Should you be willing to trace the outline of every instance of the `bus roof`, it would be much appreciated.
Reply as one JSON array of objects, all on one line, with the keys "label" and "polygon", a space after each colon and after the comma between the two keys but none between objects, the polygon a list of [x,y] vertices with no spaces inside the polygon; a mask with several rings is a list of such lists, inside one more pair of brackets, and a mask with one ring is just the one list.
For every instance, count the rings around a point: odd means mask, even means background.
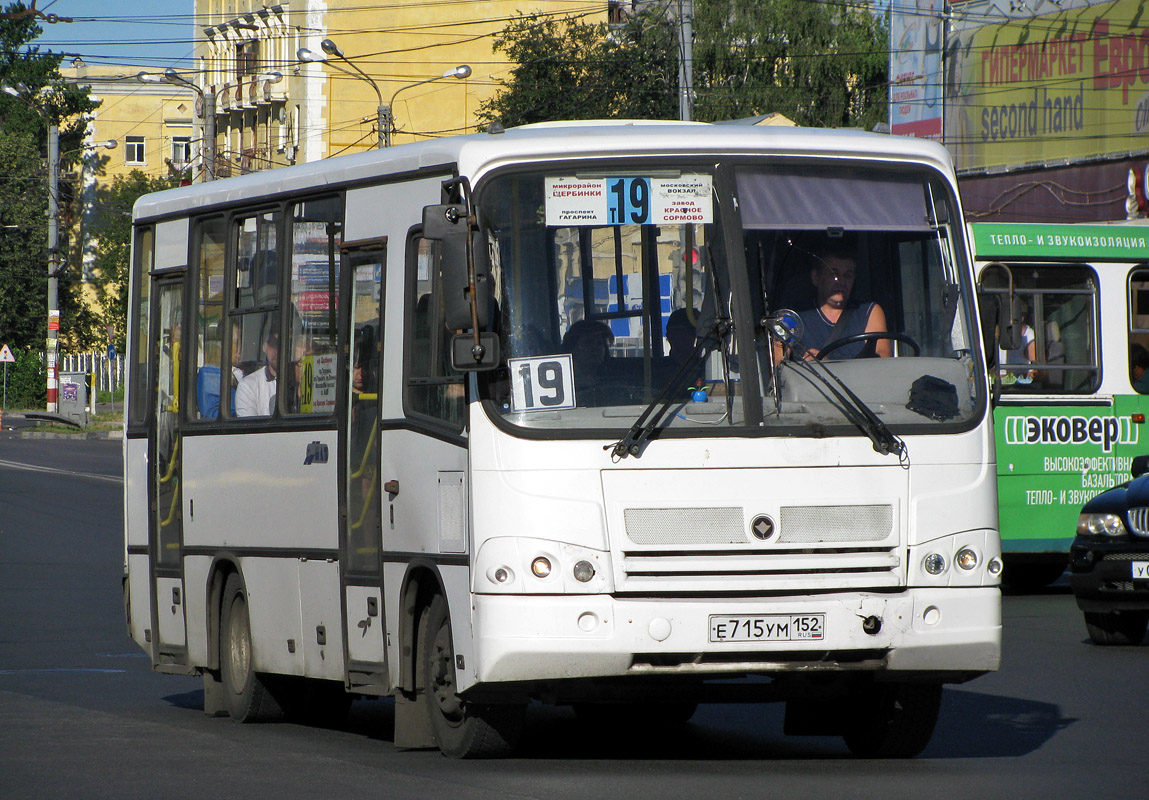
[{"label": "bus roof", "polygon": [[856,158],[921,162],[950,173],[950,156],[940,145],[928,140],[851,130],[764,126],[749,126],[663,121],[582,121],[566,123],[544,123],[509,129],[504,132],[449,137],[337,157],[164,191],[141,197],[133,208],[136,221],[183,215],[264,196],[268,198],[401,174],[435,170],[456,171],[474,180],[494,166],[524,162],[626,155],[764,154]]}]

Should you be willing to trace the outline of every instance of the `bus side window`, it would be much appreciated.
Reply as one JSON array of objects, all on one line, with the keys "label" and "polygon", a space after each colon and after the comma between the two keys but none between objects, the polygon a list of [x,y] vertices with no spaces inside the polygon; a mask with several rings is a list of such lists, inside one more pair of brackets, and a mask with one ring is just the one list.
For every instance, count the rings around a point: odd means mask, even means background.
[{"label": "bus side window", "polygon": [[1134,390],[1142,394],[1149,394],[1149,269],[1142,268],[1135,270],[1130,274],[1128,292],[1130,381]]},{"label": "bus side window", "polygon": [[290,301],[288,325],[288,344],[284,354],[287,360],[283,402],[287,414],[326,415],[334,412],[337,381],[338,294],[343,224],[343,199],[337,195],[298,203],[292,207],[290,239]]},{"label": "bus side window", "polygon": [[439,247],[431,241],[417,237],[411,241],[409,283],[414,289],[414,299],[410,305],[412,318],[408,327],[408,356],[406,360],[406,404],[409,411],[443,421],[456,428],[461,427],[464,420],[465,403],[463,377],[451,369],[449,361],[450,333],[444,324]]},{"label": "bus side window", "polygon": [[198,349],[196,356],[195,418],[202,420],[214,420],[219,417],[220,403],[223,325],[224,309],[224,282],[226,239],[226,227],[222,217],[202,221],[196,228],[197,259],[196,336],[193,342]]}]

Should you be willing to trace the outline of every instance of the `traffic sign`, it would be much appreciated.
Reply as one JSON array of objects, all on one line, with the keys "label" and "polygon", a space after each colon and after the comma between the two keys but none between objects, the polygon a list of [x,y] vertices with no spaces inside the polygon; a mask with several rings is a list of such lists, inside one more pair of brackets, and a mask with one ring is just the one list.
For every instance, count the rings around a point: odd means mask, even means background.
[{"label": "traffic sign", "polygon": [[16,360],[7,343],[0,348],[0,363],[15,363]]}]

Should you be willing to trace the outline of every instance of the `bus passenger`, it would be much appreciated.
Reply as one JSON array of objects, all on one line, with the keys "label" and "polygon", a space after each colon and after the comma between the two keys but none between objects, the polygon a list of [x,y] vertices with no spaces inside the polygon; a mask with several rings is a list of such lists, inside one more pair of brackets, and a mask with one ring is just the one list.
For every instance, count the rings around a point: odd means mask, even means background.
[{"label": "bus passenger", "polygon": [[[661,360],[656,373],[657,384],[664,385],[670,381],[689,361],[694,352],[697,338],[696,325],[700,313],[695,309],[680,308],[671,313],[665,326],[665,335],[669,345],[669,354]],[[686,369],[679,378],[681,385],[695,387],[700,384],[703,376],[704,360],[698,359],[695,365]]]},{"label": "bus passenger", "polygon": [[257,369],[240,380],[236,389],[235,403],[236,415],[240,417],[259,416],[269,416],[274,412],[277,389],[276,367],[279,341],[278,331],[271,330],[268,334],[262,348],[267,362],[262,368]]},{"label": "bus passenger", "polygon": [[[590,401],[602,379],[610,356],[609,348],[614,342],[614,336],[609,327],[600,321],[583,319],[571,325],[561,341],[561,350],[572,355],[576,394],[583,394]],[[595,402],[588,402],[590,406]]]},{"label": "bus passenger", "polygon": [[[804,327],[803,341],[807,347],[806,359],[812,359],[831,342],[864,333],[887,333],[886,315],[879,304],[871,302],[858,306],[848,306],[856,275],[856,260],[851,250],[844,242],[831,240],[826,243],[819,254],[814,254],[817,263],[810,274],[816,293],[816,308],[798,312]],[[880,357],[889,357],[893,355],[891,339],[877,339],[872,342],[857,342],[835,349],[827,356],[827,360],[841,360],[855,358],[871,352]]]},{"label": "bus passenger", "polygon": [[1134,343],[1130,349],[1130,374],[1132,386],[1139,394],[1149,394],[1149,351],[1144,346]]}]

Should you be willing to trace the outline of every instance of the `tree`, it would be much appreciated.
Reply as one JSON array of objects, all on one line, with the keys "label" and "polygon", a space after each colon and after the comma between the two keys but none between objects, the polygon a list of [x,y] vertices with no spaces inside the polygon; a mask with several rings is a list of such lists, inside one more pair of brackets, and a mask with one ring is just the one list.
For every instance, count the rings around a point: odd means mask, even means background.
[{"label": "tree", "polygon": [[118,351],[124,352],[128,297],[128,279],[130,270],[131,212],[135,201],[144,194],[174,187],[179,180],[171,177],[150,177],[138,170],[134,170],[127,176],[115,176],[111,185],[97,189],[95,210],[89,228],[90,235],[95,242],[95,260],[93,272],[93,282],[100,311],[99,320],[102,327],[112,326]]},{"label": "tree", "polygon": [[[885,22],[867,7],[806,0],[694,0],[693,80],[695,91],[694,118],[703,121],[727,120],[778,112],[804,125],[835,127],[849,126],[869,128],[886,118],[888,39]],[[664,4],[648,3],[622,26],[586,23],[573,18],[555,20],[537,15],[516,18],[494,43],[515,65],[501,91],[481,107],[479,117],[509,126],[548,120],[600,118],[677,118],[678,28]]]},{"label": "tree", "polygon": [[[42,32],[31,16],[11,18],[27,7],[22,3],[5,6],[7,16],[0,18],[0,84],[20,95],[0,94],[0,343],[42,349],[47,333],[47,178],[43,164],[47,154],[48,122],[56,123],[60,129],[61,171],[66,170],[79,156],[86,123],[83,115],[96,107],[85,88],[65,84],[58,70],[63,56],[45,52],[30,43]],[[61,327],[66,343],[79,342],[90,327],[90,315],[80,300],[75,270],[66,270],[59,275]],[[60,181],[62,251],[66,253],[67,212],[73,197],[70,182]]]},{"label": "tree", "polygon": [[734,119],[777,111],[805,126],[870,128],[887,117],[888,36],[884,21],[866,7],[804,0],[774,0],[766,4],[749,0],[695,0],[694,81],[698,97],[695,106],[696,118],[709,120]]},{"label": "tree", "polygon": [[495,41],[494,50],[504,52],[514,65],[509,80],[501,81],[503,90],[481,106],[477,116],[487,121],[496,120],[508,127],[556,119],[675,118],[677,111],[675,95],[677,80],[674,32],[653,15],[641,12],[619,29],[612,30],[604,23],[586,23],[574,17],[554,19],[540,15],[518,16]]}]

